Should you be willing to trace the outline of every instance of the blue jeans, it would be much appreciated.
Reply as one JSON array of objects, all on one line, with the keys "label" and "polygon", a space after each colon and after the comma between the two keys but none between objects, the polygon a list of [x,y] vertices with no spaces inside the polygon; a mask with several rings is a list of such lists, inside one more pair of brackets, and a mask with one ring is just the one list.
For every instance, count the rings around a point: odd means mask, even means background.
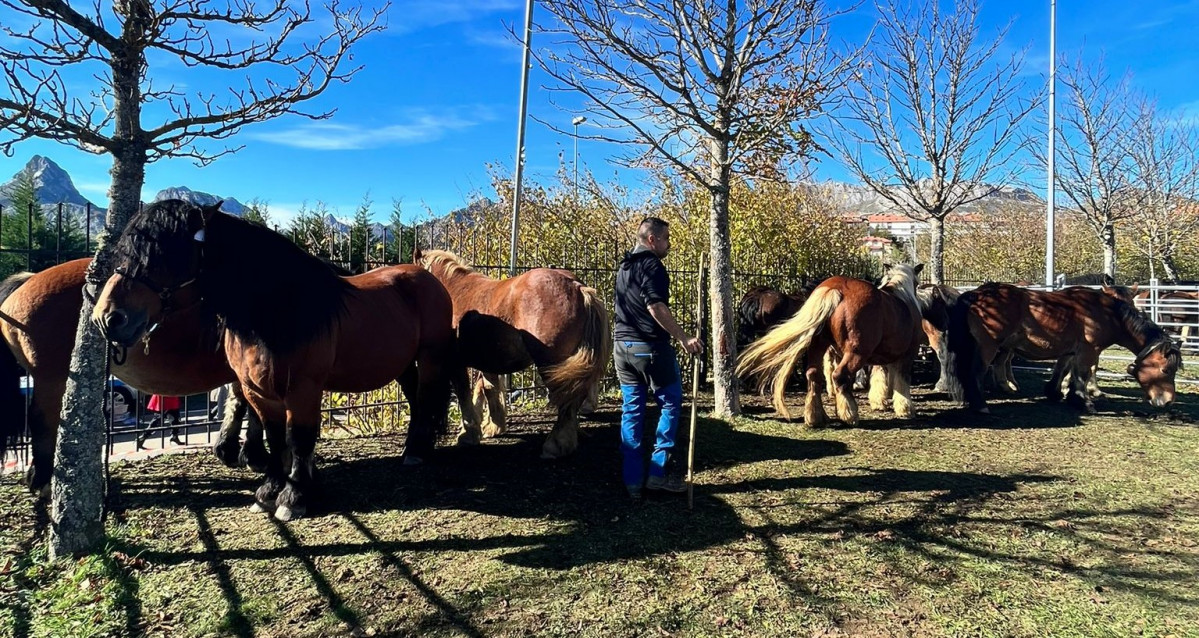
[{"label": "blue jeans", "polygon": [[643,485],[646,473],[643,448],[644,416],[648,396],[652,393],[661,408],[648,470],[650,476],[663,477],[675,446],[682,403],[682,385],[675,351],[669,342],[638,342],[618,339],[614,345],[614,361],[623,397],[621,429],[622,475],[624,484],[631,488],[639,488]]}]

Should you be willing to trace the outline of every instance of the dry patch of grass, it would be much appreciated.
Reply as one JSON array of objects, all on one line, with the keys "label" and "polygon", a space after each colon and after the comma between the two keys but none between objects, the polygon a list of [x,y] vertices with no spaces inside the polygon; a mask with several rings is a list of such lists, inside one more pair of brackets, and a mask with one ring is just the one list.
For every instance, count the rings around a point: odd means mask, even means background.
[{"label": "dry patch of grass", "polygon": [[1199,635],[1199,426],[1199,399],[1186,393],[1169,413],[1154,413],[1123,383],[1092,417],[1027,396],[994,401],[992,416],[969,415],[918,389],[919,418],[905,422],[864,408],[860,426],[811,430],[777,420],[761,401],[750,401],[749,416],[730,422],[700,419],[696,508],[673,496],[630,504],[619,485],[615,405],[609,405],[584,426],[579,454],[557,463],[538,460],[539,446],[553,419],[547,414],[522,415],[509,435],[475,448],[444,447],[422,468],[399,465],[400,436],[321,442],[322,507],[313,517],[285,525],[247,511],[256,479],[247,471],[227,470],[205,455],[168,456],[114,468],[117,505],[107,549],[81,561],[53,564],[45,560],[31,503],[8,476],[0,487],[6,503],[0,522],[0,635],[314,636],[337,635],[522,636],[526,635],[1003,636]]}]

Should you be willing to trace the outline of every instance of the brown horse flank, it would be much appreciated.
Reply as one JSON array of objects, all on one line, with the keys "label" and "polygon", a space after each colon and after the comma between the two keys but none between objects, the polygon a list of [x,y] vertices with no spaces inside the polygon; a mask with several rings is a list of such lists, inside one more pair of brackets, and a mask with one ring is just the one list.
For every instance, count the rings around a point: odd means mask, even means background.
[{"label": "brown horse flank", "polygon": [[953,314],[949,335],[951,349],[957,358],[958,373],[963,385],[964,397],[972,410],[987,412],[981,384],[982,373],[1001,351],[1009,351],[1031,360],[1055,360],[1059,363],[1045,389],[1049,399],[1060,400],[1062,377],[1068,370],[1071,375],[1068,398],[1093,413],[1094,407],[1087,385],[1102,351],[1112,345],[1120,345],[1135,353],[1136,359],[1126,370],[1141,385],[1151,405],[1160,407],[1174,401],[1174,375],[1182,364],[1178,347],[1164,331],[1117,295],[1082,287],[1073,287],[1051,292],[1030,290],[1007,284],[990,283],[963,294]]},{"label": "brown horse flank", "polygon": [[257,490],[255,509],[273,510],[277,519],[286,520],[305,514],[314,480],[314,450],[319,431],[322,391],[357,392],[374,389],[398,379],[412,407],[405,462],[417,462],[434,447],[435,429],[445,423],[451,370],[457,365],[451,321],[453,306],[444,288],[425,270],[409,265],[381,268],[355,277],[338,277],[328,266],[274,231],[219,212],[216,207],[200,207],[174,199],[150,204],[130,221],[115,248],[116,268],[97,301],[93,318],[109,340],[126,347],[139,340],[164,311],[160,291],[195,287],[203,306],[224,321],[224,352],[250,404],[264,424],[270,449],[264,484]]},{"label": "brown horse flank", "polygon": [[[875,288],[870,282],[838,276],[830,278],[817,287],[796,316],[772,330],[764,337],[750,346],[742,356],[737,371],[739,375],[768,379],[762,382],[772,384],[774,407],[786,417],[791,418],[784,402],[785,383],[802,356],[806,354],[805,367],[808,389],[805,404],[805,421],[811,427],[826,421],[820,394],[827,374],[835,391],[837,417],[846,424],[857,424],[858,412],[852,389],[855,373],[867,366],[876,366],[870,394],[871,408],[882,410],[890,393],[896,414],[906,418],[912,415],[909,389],[911,366],[920,344],[921,319],[915,294],[916,276],[923,266],[889,265],[882,287]],[[829,351],[840,360],[830,374],[822,371],[822,359]]]},{"label": "brown horse flank", "polygon": [[434,274],[445,286],[453,300],[453,313],[465,365],[483,371],[491,421],[480,431],[479,403],[473,408],[465,396],[459,396],[464,415],[474,411],[473,417],[465,419],[462,442],[476,442],[483,436],[496,436],[505,430],[502,382],[499,376],[535,365],[548,390],[550,403],[557,407],[557,420],[542,449],[542,458],[559,458],[575,451],[578,444],[577,430],[579,409],[587,398],[595,392],[611,357],[612,341],[607,310],[596,291],[582,284],[570,271],[536,268],[510,279],[496,280],[476,272],[454,253],[437,250],[416,251],[413,259]]},{"label": "brown horse flank", "polygon": [[[19,377],[28,372],[34,388],[28,416],[33,462],[27,474],[28,487],[36,493],[48,487],[69,362],[75,339],[76,324],[82,307],[86,268],[91,260],[79,259],[43,270],[36,274],[22,273],[9,277],[0,288],[0,332],[8,348],[0,348],[0,429],[5,437],[0,442],[0,458],[7,444],[20,435],[26,422],[25,402],[19,393]],[[201,310],[195,289],[181,289],[173,303],[175,310],[162,318],[151,339],[147,337],[145,347],[131,347],[124,362],[112,361],[111,373],[142,392],[181,396],[210,390],[235,380],[222,350],[216,317]],[[226,410],[224,432],[245,415],[246,406],[235,391],[231,410]],[[259,437],[250,437],[242,456],[252,463],[266,456]],[[239,452],[236,436],[222,460],[236,465]],[[253,420],[250,428],[258,429],[257,421]]]}]

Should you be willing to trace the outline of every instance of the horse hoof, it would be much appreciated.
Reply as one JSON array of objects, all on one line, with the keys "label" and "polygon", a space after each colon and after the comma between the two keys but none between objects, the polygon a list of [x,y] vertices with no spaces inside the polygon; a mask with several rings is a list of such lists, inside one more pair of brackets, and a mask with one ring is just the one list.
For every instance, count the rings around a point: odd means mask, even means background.
[{"label": "horse hoof", "polygon": [[423,465],[424,463],[423,459],[412,455],[405,455],[403,458],[402,464],[406,466],[414,466]]},{"label": "horse hoof", "polygon": [[494,438],[503,434],[505,429],[493,423],[488,423],[482,430],[482,434],[483,438]]},{"label": "horse hoof", "polygon": [[230,450],[224,445],[219,443],[213,446],[213,454],[226,466],[232,468],[236,468],[240,465],[237,451]]},{"label": "horse hoof", "polygon": [[301,518],[305,515],[306,511],[304,507],[297,507],[293,508],[281,505],[276,508],[274,515],[275,519],[285,522]]},{"label": "horse hoof", "polygon": [[256,514],[265,513],[269,510],[261,504],[255,501],[249,508],[249,512]]},{"label": "horse hoof", "polygon": [[456,443],[461,446],[472,446],[479,445],[481,442],[480,436],[469,432],[461,432],[458,437]]}]

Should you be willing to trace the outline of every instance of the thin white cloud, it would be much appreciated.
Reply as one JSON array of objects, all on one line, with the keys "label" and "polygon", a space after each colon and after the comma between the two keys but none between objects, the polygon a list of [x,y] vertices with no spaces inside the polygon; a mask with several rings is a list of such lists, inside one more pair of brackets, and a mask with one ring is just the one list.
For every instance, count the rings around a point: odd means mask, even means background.
[{"label": "thin white cloud", "polygon": [[495,13],[507,13],[520,10],[525,4],[517,0],[444,0],[440,2],[429,2],[425,0],[404,0],[393,4],[389,14],[389,33],[396,35],[457,22],[470,22]]},{"label": "thin white cloud", "polygon": [[372,127],[359,124],[323,121],[302,124],[288,129],[250,134],[251,138],[278,145],[313,150],[353,150],[391,146],[415,145],[438,140],[450,132],[469,128],[492,118],[484,109],[477,109],[471,117],[450,113],[437,114],[425,113],[414,114],[401,123]]}]

